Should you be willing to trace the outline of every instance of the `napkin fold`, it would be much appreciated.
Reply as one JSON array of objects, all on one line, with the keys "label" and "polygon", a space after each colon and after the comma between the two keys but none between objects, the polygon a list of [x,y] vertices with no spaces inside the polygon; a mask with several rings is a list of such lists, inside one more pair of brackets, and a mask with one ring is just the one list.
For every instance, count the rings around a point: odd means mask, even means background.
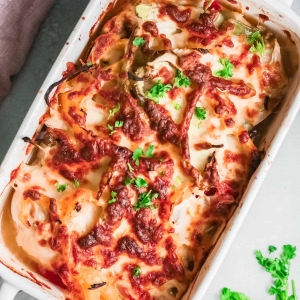
[{"label": "napkin fold", "polygon": [[39,26],[49,11],[55,0],[0,0],[0,100],[8,93],[11,85],[11,76],[17,74],[20,70],[25,60],[31,45],[38,30]]}]

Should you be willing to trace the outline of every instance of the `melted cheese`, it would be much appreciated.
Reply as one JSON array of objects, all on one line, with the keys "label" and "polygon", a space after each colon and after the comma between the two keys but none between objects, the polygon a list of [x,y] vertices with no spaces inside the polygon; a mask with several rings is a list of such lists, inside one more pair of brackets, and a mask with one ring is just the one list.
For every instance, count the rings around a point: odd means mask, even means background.
[{"label": "melted cheese", "polygon": [[[246,35],[235,36],[229,24],[232,16],[248,25],[240,15],[223,10],[218,12],[203,7],[203,0],[193,6],[168,7],[156,4],[127,5],[122,11],[105,24],[89,55],[88,62],[94,64],[92,68],[59,85],[44,123],[47,129],[43,132],[55,141],[49,144],[43,137],[40,143],[40,150],[33,164],[20,166],[17,176],[11,183],[15,190],[11,208],[13,220],[17,229],[17,243],[40,267],[58,274],[66,286],[72,299],[82,300],[109,299],[181,299],[196,275],[240,199],[256,164],[257,150],[247,132],[267,117],[282,97],[288,81],[282,67],[280,49],[275,37],[266,44],[267,50],[262,57],[250,51]],[[155,105],[148,97],[148,92],[157,82],[173,85],[178,71],[195,76],[197,66],[205,66],[212,82],[222,82],[215,74],[221,69],[220,58],[229,58],[235,65],[232,78],[227,78],[227,83],[246,86],[250,92],[246,95],[191,78],[190,85],[166,92]],[[190,39],[204,32],[192,33],[187,24],[202,24],[198,18],[204,14],[218,17],[213,20],[215,37],[210,41]],[[175,10],[180,14],[186,10],[191,12],[187,21],[177,23],[170,11]],[[145,193],[153,195],[147,208],[135,208]],[[136,36],[143,36],[147,44],[137,48],[132,42]],[[205,120],[199,120],[194,113],[196,106],[205,110]],[[133,181],[142,177],[148,185],[138,189]],[[182,67],[181,58],[194,56],[187,68]],[[147,21],[158,32],[157,36],[145,30]],[[132,153],[139,147],[143,152],[138,162]],[[146,153],[150,146],[154,146],[153,157]],[[135,276],[134,267],[139,267],[142,274]],[[146,77],[142,80],[134,81],[133,77]],[[269,107],[265,106],[266,96],[269,100]],[[107,282],[102,287],[96,288],[101,282]],[[58,187],[66,183],[65,191]],[[124,183],[131,178],[131,184]],[[198,96],[192,99],[193,92]]]}]

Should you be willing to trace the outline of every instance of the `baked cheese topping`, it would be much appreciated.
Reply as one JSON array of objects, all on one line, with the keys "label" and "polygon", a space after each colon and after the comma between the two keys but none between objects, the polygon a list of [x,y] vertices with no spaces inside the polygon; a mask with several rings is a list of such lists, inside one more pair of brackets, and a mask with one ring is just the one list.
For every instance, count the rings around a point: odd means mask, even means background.
[{"label": "baked cheese topping", "polygon": [[49,109],[41,119],[42,131],[36,135],[33,142],[38,152],[30,164],[22,163],[11,183],[15,190],[11,207],[12,216],[17,232],[17,243],[35,264],[38,272],[64,289],[71,299],[82,300],[106,299],[181,299],[194,279],[239,202],[250,178],[260,160],[260,154],[250,136],[251,130],[272,113],[284,95],[288,80],[282,67],[280,47],[275,36],[261,25],[254,27],[239,14],[228,10],[216,1],[200,1],[192,5],[179,6],[169,3],[147,3],[127,4],[105,23],[81,69],[70,63],[62,81],[49,101]]}]

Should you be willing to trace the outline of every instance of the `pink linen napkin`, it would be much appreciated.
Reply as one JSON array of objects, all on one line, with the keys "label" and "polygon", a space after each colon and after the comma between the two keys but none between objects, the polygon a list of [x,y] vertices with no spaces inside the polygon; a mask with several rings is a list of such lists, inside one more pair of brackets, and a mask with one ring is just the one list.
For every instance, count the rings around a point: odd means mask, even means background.
[{"label": "pink linen napkin", "polygon": [[24,62],[34,38],[38,30],[40,24],[44,19],[55,0],[0,0],[0,100],[8,93],[11,84],[10,77],[11,76],[19,72]]}]

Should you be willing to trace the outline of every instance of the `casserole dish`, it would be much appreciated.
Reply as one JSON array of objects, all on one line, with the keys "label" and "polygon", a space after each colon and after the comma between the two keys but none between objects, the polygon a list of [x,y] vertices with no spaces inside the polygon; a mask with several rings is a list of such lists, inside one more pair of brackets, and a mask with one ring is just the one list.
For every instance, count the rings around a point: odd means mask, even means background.
[{"label": "casserole dish", "polygon": [[[280,127],[280,124],[286,113],[293,112],[286,117],[289,123],[297,111],[298,103],[295,99],[298,81],[297,83],[298,70],[290,87],[290,89],[280,113],[276,117],[273,127],[269,131],[265,139],[265,147],[267,151],[267,155],[265,160],[261,164],[255,175],[253,175],[252,180],[248,187],[243,199],[244,205],[239,214],[237,212],[232,219],[232,223],[235,223],[231,232],[228,224],[226,232],[223,235],[224,243],[219,247],[221,239],[208,260],[210,260],[215,256],[214,262],[211,266],[204,279],[201,286],[205,287],[205,285],[211,277],[216,268],[221,256],[224,255],[224,250],[232,238],[232,232],[236,231],[239,223],[244,216],[251,202],[268,166],[269,158],[273,156],[278,148],[278,144],[282,139],[287,129],[286,123]],[[32,136],[37,124],[35,120],[37,115],[41,115],[45,107],[39,101],[39,105],[33,106],[31,110],[32,114],[26,117],[24,128],[19,131],[17,138],[12,146],[11,155],[9,160],[9,154],[5,159],[1,169],[4,179],[6,174],[2,170],[11,170],[17,167],[16,161],[12,161],[12,157],[18,157],[21,155],[15,151],[22,151],[23,144],[17,140],[26,135]],[[45,288],[48,283],[43,283],[45,280],[26,270],[22,270],[25,276],[31,276],[34,281]],[[5,257],[5,250],[3,246],[3,263],[7,264],[12,268],[19,271],[18,262],[9,262],[10,253]],[[293,27],[293,20],[297,22],[297,17],[291,18],[289,14],[289,21],[285,20],[286,29],[297,32],[298,28]],[[249,5],[250,9],[254,8],[250,13],[255,15],[258,11],[252,2],[247,3],[243,1],[243,5]],[[9,188],[2,193],[2,201],[4,202],[6,197],[9,197]],[[204,266],[198,278],[198,282],[205,275],[206,271]],[[284,36],[278,27],[274,26],[273,30],[277,32],[279,36]],[[270,14],[270,19],[274,18],[278,24],[281,16],[277,15],[277,21],[275,12],[273,17]],[[56,74],[56,80],[59,76],[58,75],[64,68],[62,64]],[[68,61],[74,59],[71,54],[66,52]],[[197,296],[203,295],[204,288],[197,291]],[[56,293],[57,289],[52,288],[50,293]],[[296,36],[292,36],[298,46],[298,41]],[[47,85],[54,81],[54,78],[50,78]],[[4,185],[9,179],[6,178],[3,182]],[[268,11],[268,4],[266,4],[265,11]],[[88,21],[92,19],[86,16],[84,16]],[[273,136],[278,128],[277,136]],[[279,11],[284,11],[283,5]],[[73,46],[73,40],[69,43]],[[46,298],[40,295],[39,298]],[[29,128],[30,124],[33,127]],[[19,287],[22,287],[21,282]],[[37,103],[38,99],[34,102]],[[196,289],[191,293],[193,294]],[[272,144],[272,147],[268,147]]]}]

